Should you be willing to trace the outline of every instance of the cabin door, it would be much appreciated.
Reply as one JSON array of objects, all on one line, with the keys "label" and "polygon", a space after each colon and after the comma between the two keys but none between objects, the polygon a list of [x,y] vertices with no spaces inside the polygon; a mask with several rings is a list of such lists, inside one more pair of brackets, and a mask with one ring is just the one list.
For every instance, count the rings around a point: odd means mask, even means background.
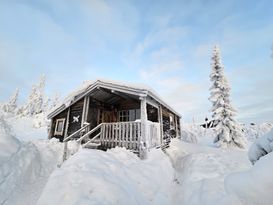
[{"label": "cabin door", "polygon": [[117,112],[113,111],[103,111],[102,116],[103,114],[103,119],[102,121],[106,123],[113,122],[117,122]]}]

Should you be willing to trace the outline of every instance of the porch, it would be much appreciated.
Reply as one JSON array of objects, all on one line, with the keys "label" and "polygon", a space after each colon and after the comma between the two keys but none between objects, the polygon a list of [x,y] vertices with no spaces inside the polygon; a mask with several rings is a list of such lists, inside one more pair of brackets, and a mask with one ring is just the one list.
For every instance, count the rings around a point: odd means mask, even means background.
[{"label": "porch", "polygon": [[[64,142],[74,139],[84,147],[98,148],[103,149],[113,148],[117,146],[125,148],[131,150],[136,153],[140,153],[144,148],[161,147],[160,132],[160,124],[147,121],[148,122],[144,125],[139,121],[135,121],[133,122],[128,122],[106,123],[102,123],[90,130],[90,124],[87,124],[77,131],[64,139]],[[144,139],[143,131],[145,126],[147,130],[147,134]]]}]

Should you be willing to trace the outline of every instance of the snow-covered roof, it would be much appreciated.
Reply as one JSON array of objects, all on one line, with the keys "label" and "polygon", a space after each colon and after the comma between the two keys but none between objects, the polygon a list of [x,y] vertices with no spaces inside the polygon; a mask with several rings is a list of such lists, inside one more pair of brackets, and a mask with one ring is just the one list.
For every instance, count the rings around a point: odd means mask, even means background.
[{"label": "snow-covered roof", "polygon": [[97,80],[95,81],[86,81],[77,89],[66,97],[62,103],[54,108],[53,110],[49,112],[48,117],[49,118],[51,118],[55,116],[76,102],[92,92],[93,91],[98,88],[103,88],[121,92],[136,96],[143,97],[149,96],[150,97],[180,117],[181,117],[181,115],[165,102],[162,99],[153,89],[148,86],[141,84],[134,84],[115,81],[103,80]]}]

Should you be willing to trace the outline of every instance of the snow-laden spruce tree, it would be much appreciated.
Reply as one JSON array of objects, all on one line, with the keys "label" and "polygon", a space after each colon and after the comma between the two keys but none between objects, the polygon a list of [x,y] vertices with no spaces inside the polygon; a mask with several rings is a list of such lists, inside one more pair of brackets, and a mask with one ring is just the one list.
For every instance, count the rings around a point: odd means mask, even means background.
[{"label": "snow-laden spruce tree", "polygon": [[230,87],[225,76],[224,71],[224,66],[222,65],[221,58],[220,50],[218,46],[214,47],[211,65],[212,67],[212,71],[210,75],[210,78],[213,84],[210,89],[211,95],[209,99],[212,103],[212,117],[216,126],[216,132],[217,134],[214,143],[221,147],[235,147],[244,148],[246,143],[245,137],[242,132],[242,129],[239,123],[235,120],[236,110],[232,106],[230,100]]},{"label": "snow-laden spruce tree", "polygon": [[8,102],[3,104],[2,106],[2,110],[7,113],[10,113],[15,114],[17,112],[17,108],[18,104],[17,106],[18,101],[19,89],[16,89],[15,93],[11,96]]}]

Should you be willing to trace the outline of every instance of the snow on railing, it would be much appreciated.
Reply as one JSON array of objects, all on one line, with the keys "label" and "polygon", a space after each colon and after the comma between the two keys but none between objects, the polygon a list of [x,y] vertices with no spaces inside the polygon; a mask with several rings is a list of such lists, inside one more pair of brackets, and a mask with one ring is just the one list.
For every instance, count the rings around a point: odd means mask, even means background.
[{"label": "snow on railing", "polygon": [[147,145],[147,148],[151,148],[156,147],[161,145],[160,130],[160,123],[159,123],[148,121],[147,125],[148,129],[148,136],[146,137],[147,143],[146,141]]}]

